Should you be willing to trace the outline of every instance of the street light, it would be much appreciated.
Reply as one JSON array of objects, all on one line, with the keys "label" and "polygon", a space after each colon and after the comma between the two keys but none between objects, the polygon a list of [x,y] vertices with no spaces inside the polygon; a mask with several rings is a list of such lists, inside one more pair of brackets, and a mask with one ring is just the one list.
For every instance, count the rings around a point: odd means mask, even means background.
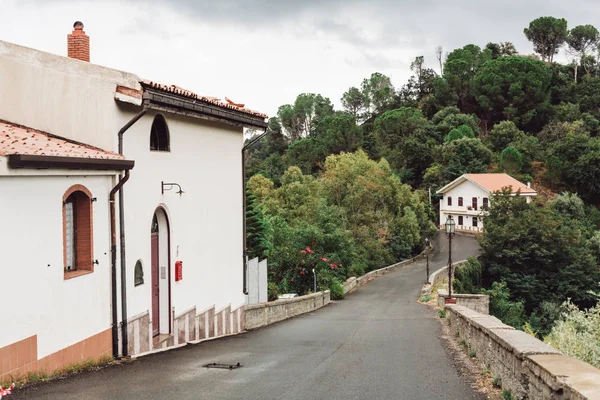
[{"label": "street light", "polygon": [[427,284],[430,283],[429,280],[429,262],[428,258],[430,247],[430,240],[429,238],[425,238],[426,252],[427,263],[426,264],[426,282]]},{"label": "street light", "polygon": [[448,293],[450,300],[452,297],[452,263],[451,250],[452,236],[454,235],[456,222],[453,219],[452,215],[449,215],[445,223],[446,231],[447,236],[448,234],[449,246],[448,271]]}]

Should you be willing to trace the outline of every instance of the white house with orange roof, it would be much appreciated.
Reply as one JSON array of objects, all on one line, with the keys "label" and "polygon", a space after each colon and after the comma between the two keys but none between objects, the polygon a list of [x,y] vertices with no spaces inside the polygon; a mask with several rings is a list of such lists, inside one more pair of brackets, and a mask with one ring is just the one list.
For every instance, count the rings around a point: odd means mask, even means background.
[{"label": "white house with orange roof", "polygon": [[449,216],[453,216],[457,230],[479,232],[483,230],[485,216],[494,193],[510,187],[513,195],[518,194],[525,198],[528,204],[538,193],[531,188],[529,183],[525,184],[504,173],[484,173],[482,174],[464,174],[437,191],[437,193],[443,196],[440,202],[440,223],[442,227]]},{"label": "white house with orange roof", "polygon": [[243,242],[244,216],[242,153],[244,128],[267,129],[266,116],[227,99],[201,96],[181,88],[142,80],[135,75],[90,63],[89,38],[78,21],[67,40],[68,58],[0,41],[0,211],[1,231],[0,273],[4,306],[0,339],[0,381],[36,370],[52,370],[93,357],[139,354],[156,349],[238,332],[243,329],[246,284]]}]

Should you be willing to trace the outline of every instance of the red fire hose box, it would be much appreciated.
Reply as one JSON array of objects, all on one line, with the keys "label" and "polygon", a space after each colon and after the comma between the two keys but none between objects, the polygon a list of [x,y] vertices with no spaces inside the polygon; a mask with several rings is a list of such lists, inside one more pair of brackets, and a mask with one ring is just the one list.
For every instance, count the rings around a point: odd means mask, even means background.
[{"label": "red fire hose box", "polygon": [[182,261],[176,261],[175,266],[175,281],[179,281],[182,280]]}]

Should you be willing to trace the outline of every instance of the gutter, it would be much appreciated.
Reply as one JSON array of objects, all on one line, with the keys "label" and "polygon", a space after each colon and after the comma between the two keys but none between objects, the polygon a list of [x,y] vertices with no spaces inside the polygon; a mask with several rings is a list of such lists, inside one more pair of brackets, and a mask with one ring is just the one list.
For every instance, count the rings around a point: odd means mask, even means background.
[{"label": "gutter", "polygon": [[[121,294],[122,330],[122,357],[128,357],[128,351],[127,319],[126,274],[125,245],[124,214],[124,200],[122,187],[129,179],[130,175],[130,171],[126,170],[124,176],[119,174],[119,182],[113,188],[110,193],[111,239],[111,267],[112,323],[113,358],[118,358],[118,330],[117,295],[116,262],[116,221],[115,198],[116,193],[119,192],[119,217],[120,239]],[[123,155],[123,134],[143,116],[147,113],[147,109],[144,108],[122,127],[118,133],[118,153]]]},{"label": "gutter", "polygon": [[243,211],[242,215],[243,223],[243,294],[246,295],[248,294],[247,280],[247,246],[246,223],[246,182],[245,155],[245,151],[268,134],[266,126],[263,133],[254,139],[244,146],[241,151],[242,159],[242,184],[243,206]]}]

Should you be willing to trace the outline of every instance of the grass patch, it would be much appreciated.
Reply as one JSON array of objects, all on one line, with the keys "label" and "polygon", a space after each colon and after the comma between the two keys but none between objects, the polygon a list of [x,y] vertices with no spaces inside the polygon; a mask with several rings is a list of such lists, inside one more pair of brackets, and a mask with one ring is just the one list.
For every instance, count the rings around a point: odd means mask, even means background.
[{"label": "grass patch", "polygon": [[476,351],[470,348],[469,348],[467,353],[470,358],[475,358],[476,356]]},{"label": "grass patch", "polygon": [[512,394],[510,390],[505,390],[501,393],[501,397],[505,400],[513,400],[513,398]]},{"label": "grass patch", "polygon": [[502,384],[502,381],[500,376],[494,376],[492,381],[492,385],[496,388],[501,388]]},{"label": "grass patch", "polygon": [[419,302],[424,303],[425,303],[429,302],[432,298],[433,297],[429,294],[427,294],[425,295],[420,297]]},{"label": "grass patch", "polygon": [[11,376],[9,380],[0,382],[0,386],[4,387],[8,387],[14,382],[16,388],[20,388],[27,384],[50,381],[51,380],[60,377],[89,370],[96,370],[104,367],[114,362],[112,356],[107,355],[98,358],[94,358],[72,364],[56,370],[50,373],[42,371],[31,372],[25,375],[17,376]]},{"label": "grass patch", "polygon": [[438,315],[441,319],[445,319],[446,317],[446,311],[445,309],[442,309],[438,310]]}]

